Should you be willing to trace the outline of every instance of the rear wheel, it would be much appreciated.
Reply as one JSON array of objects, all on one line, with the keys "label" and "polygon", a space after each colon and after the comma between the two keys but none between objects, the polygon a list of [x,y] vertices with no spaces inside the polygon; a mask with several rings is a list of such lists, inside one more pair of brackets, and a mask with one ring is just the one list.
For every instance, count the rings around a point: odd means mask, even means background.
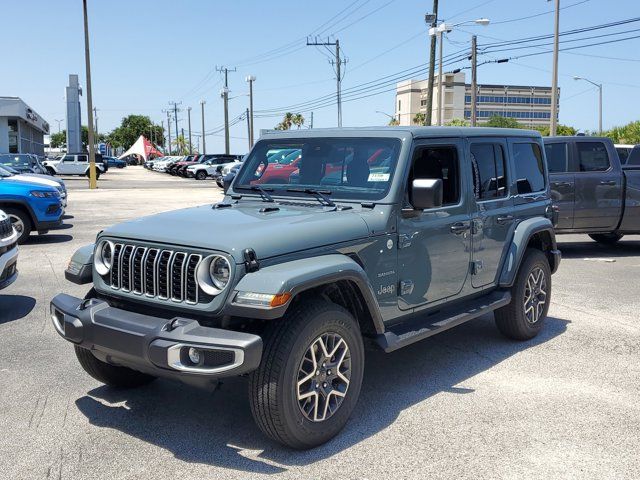
[{"label": "rear wheel", "polygon": [[496,324],[501,333],[510,338],[517,340],[527,340],[536,336],[542,328],[548,312],[551,296],[551,273],[548,261],[544,253],[536,249],[528,249],[523,260],[511,290],[511,303],[495,311],[495,318]]},{"label": "rear wheel", "polygon": [[28,239],[32,229],[31,217],[24,211],[20,209],[7,207],[1,207],[9,217],[13,226],[18,234],[18,243],[23,244]]},{"label": "rear wheel", "polygon": [[601,244],[608,245],[612,245],[618,242],[624,235],[619,233],[613,232],[610,233],[598,234],[591,234],[589,235],[592,239]]},{"label": "rear wheel", "polygon": [[344,427],[356,404],[360,391],[364,367],[364,346],[357,321],[342,307],[326,301],[311,301],[299,306],[283,319],[273,321],[264,337],[265,343],[260,368],[251,374],[249,387],[252,414],[260,429],[269,437],[292,448],[305,449],[323,444],[333,437]]},{"label": "rear wheel", "polygon": [[206,179],[208,175],[207,175],[206,171],[202,170],[200,170],[196,172],[195,178],[198,180],[204,180]]},{"label": "rear wheel", "polygon": [[76,356],[83,369],[91,376],[102,383],[113,387],[122,388],[133,388],[145,385],[156,379],[156,377],[149,375],[124,367],[115,366],[102,361],[95,357],[90,350],[78,346],[74,346]]}]

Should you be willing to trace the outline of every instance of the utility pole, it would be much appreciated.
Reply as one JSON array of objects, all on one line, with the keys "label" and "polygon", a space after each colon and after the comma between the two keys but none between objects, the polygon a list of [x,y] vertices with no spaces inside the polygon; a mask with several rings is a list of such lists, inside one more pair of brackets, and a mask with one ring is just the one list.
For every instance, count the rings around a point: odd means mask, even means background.
[{"label": "utility pole", "polygon": [[550,132],[550,136],[555,136],[557,132],[557,125],[558,107],[557,103],[558,77],[558,64],[559,42],[559,30],[560,8],[560,0],[555,0],[555,17],[554,36],[553,59],[552,82],[552,95]]},{"label": "utility pole", "polygon": [[313,129],[314,112],[312,110],[310,113],[310,121],[309,128],[312,129]]},{"label": "utility pole", "polygon": [[200,101],[201,107],[201,125],[202,133],[201,131],[202,137],[202,154],[206,154],[205,132],[205,121],[204,106],[206,102],[203,100]]},{"label": "utility pole", "polygon": [[[429,69],[426,105],[425,125],[429,127],[432,123],[433,93],[434,85],[435,66],[436,44],[436,36],[431,34],[430,43],[430,52],[429,59],[430,65]],[[433,0],[433,13],[425,15],[425,21],[431,28],[435,28],[437,26],[438,4],[438,0]]]},{"label": "utility pole", "polygon": [[472,47],[471,56],[471,126],[474,127],[476,126],[477,118],[477,36],[473,34],[471,41],[471,49]]},{"label": "utility pole", "polygon": [[181,129],[182,140],[184,143],[184,128]]},{"label": "utility pole", "polygon": [[442,126],[443,124],[444,93],[443,76],[443,41],[442,32],[439,27],[438,36],[438,58],[439,56],[438,63],[439,68],[438,71],[438,109],[437,122],[438,126]]},{"label": "utility pole", "polygon": [[170,101],[168,104],[173,106],[174,117],[175,123],[175,134],[176,140],[178,137],[178,111],[181,111],[181,109],[176,108],[183,103],[181,102]]},{"label": "utility pole", "polygon": [[230,154],[229,130],[228,109],[229,90],[228,85],[228,72],[235,72],[237,68],[230,69],[226,67],[216,67],[216,71],[224,74],[224,87],[221,93],[224,103],[224,113],[225,135],[225,153]]},{"label": "utility pole", "polygon": [[54,122],[55,120],[58,124],[58,132],[60,135],[61,131],[61,122],[65,121],[63,120],[65,119],[55,119]]},{"label": "utility pole", "polygon": [[188,116],[188,122],[189,148],[189,154],[192,154],[192,143],[191,124],[191,119],[190,117],[191,107],[189,107],[187,108]]},{"label": "utility pole", "polygon": [[84,31],[85,43],[86,82],[87,96],[88,122],[88,137],[89,157],[90,163],[89,170],[90,174],[89,179],[89,189],[97,189],[97,184],[95,158],[95,152],[93,124],[93,115],[92,92],[91,80],[90,63],[89,36],[88,27],[87,0],[83,0]]},{"label": "utility pole", "polygon": [[334,66],[336,75],[336,85],[337,89],[336,93],[337,107],[338,127],[342,127],[342,111],[341,88],[341,83],[343,79],[341,72],[341,66],[347,64],[347,59],[341,59],[340,54],[340,46],[338,38],[335,42],[330,42],[327,37],[327,41],[320,42],[316,36],[314,41],[307,40],[306,45],[309,46],[325,46],[323,47],[335,46],[335,60],[331,60],[330,64]]},{"label": "utility pole", "polygon": [[253,100],[253,83],[256,79],[256,77],[252,75],[248,75],[245,80],[249,83],[249,148],[251,149],[253,145],[254,141],[254,123]]},{"label": "utility pole", "polygon": [[94,130],[94,134],[96,138],[96,144],[98,140],[98,138],[97,140],[98,134],[98,118],[97,113],[98,109],[95,107],[93,108],[94,116],[94,123],[95,125]]},{"label": "utility pole", "polygon": [[168,143],[169,153],[170,157],[172,155],[171,140],[171,127],[170,123],[171,119],[170,114],[171,111],[167,109],[162,111],[167,113],[167,129]]},{"label": "utility pole", "polygon": [[251,149],[252,145],[251,133],[251,129],[250,112],[248,107],[246,110],[247,127],[248,131],[248,139],[249,149]]}]

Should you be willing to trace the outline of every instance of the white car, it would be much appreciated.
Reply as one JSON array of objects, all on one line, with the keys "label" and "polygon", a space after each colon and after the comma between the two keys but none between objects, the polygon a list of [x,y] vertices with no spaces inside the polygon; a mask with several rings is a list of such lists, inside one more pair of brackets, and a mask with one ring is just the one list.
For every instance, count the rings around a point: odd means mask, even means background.
[{"label": "white car", "polygon": [[65,209],[67,205],[67,190],[64,182],[60,179],[56,179],[48,175],[38,174],[25,174],[19,173],[12,169],[4,167],[0,165],[0,173],[4,173],[11,176],[11,178],[36,184],[50,186],[56,188],[60,194],[62,207]]},{"label": "white car", "polygon": [[8,286],[16,280],[18,274],[17,269],[18,248],[17,244],[18,234],[14,228],[8,216],[0,209],[0,290]]},{"label": "white car", "polygon": [[[43,164],[47,170],[52,175],[74,175],[89,176],[89,155],[85,153],[68,153],[58,160],[46,160]],[[96,177],[99,178],[100,174],[104,173],[105,169],[103,164],[99,162],[96,162]]]},{"label": "white car", "polygon": [[194,165],[187,167],[187,177],[193,177],[199,180],[203,180],[210,176],[219,176],[223,169],[228,166],[232,166],[240,162],[237,158],[230,162],[228,157],[221,157],[208,160],[203,163]]}]

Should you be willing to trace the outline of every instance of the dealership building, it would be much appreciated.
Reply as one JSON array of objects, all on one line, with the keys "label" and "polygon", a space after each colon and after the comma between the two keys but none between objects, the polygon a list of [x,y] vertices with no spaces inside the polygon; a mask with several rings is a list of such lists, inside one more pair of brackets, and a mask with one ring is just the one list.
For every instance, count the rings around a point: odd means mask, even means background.
[{"label": "dealership building", "polygon": [[44,135],[49,135],[49,124],[27,104],[18,97],[8,97],[0,96],[0,154],[5,153],[31,153],[39,155],[44,155]]},{"label": "dealership building", "polygon": [[[552,87],[512,85],[478,84],[476,93],[477,103],[477,124],[483,124],[493,116],[511,117],[526,127],[550,126]],[[466,83],[465,72],[443,73],[443,125],[455,120],[471,120],[471,85]],[[427,95],[427,80],[407,80],[397,84],[395,112],[395,117],[401,125],[409,126],[416,123],[414,118],[417,113],[426,113]],[[434,81],[434,92],[432,110],[432,124],[437,124],[437,113],[439,98],[438,78],[437,72]]]}]

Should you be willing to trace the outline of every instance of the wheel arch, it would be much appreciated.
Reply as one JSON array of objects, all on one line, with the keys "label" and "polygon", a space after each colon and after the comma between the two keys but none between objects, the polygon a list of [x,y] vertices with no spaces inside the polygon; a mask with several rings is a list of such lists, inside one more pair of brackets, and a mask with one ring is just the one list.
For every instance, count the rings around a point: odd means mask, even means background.
[{"label": "wheel arch", "polygon": [[0,209],[3,209],[3,207],[14,208],[20,209],[28,214],[31,224],[31,228],[35,230],[37,223],[37,218],[33,210],[29,204],[25,202],[19,200],[11,199],[2,199],[0,202]]},{"label": "wheel arch", "polygon": [[557,270],[560,260],[560,253],[557,247],[554,230],[552,223],[549,219],[541,217],[535,217],[523,221],[516,227],[513,238],[506,255],[500,277],[499,284],[502,287],[508,287],[512,286],[525,254],[527,248],[534,248],[543,252],[547,258],[552,274]]}]

